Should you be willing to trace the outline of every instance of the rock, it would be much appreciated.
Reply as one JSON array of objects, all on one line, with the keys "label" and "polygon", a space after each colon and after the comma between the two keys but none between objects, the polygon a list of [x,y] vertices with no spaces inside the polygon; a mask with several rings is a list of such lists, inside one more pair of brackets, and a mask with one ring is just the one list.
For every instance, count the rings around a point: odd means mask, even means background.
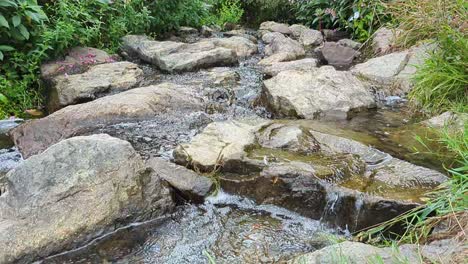
[{"label": "rock", "polygon": [[200,98],[193,95],[192,88],[168,83],[160,84],[160,85],[137,88],[111,96],[107,96],[84,104],[68,106],[44,118],[26,122],[11,131],[12,137],[16,145],[25,158],[32,156],[41,152],[51,145],[67,138],[89,132],[99,127],[115,124],[128,120],[141,120],[153,118],[159,114],[171,112],[191,113],[197,111],[202,111],[204,108]]},{"label": "rock", "polygon": [[86,70],[87,67],[90,66],[105,63],[113,62],[115,58],[104,51],[97,49],[89,47],[75,47],[69,51],[64,60],[58,60],[47,63],[41,65],[41,77],[46,80],[58,75],[80,73]]},{"label": "rock", "polygon": [[292,117],[308,119],[314,119],[322,117],[343,119],[349,117],[352,112],[375,107],[375,102],[371,93],[364,84],[348,72],[336,71],[333,67],[325,66],[315,70],[306,72],[298,71],[289,71],[281,72],[276,76],[271,79],[264,81],[264,86],[262,92],[262,103],[273,113],[279,117]]},{"label": "rock", "polygon": [[215,38],[209,39],[204,41],[213,43],[216,47],[220,47],[230,49],[235,51],[238,57],[246,57],[254,54],[258,52],[258,49],[256,44],[248,39],[243,37],[237,36],[232,36],[234,37],[224,38]]},{"label": "rock", "polygon": [[351,48],[340,45],[334,42],[325,42],[323,46],[315,50],[319,57],[330,65],[337,67],[345,68],[351,66],[354,59],[358,57],[360,53]]},{"label": "rock", "polygon": [[254,132],[268,122],[261,120],[246,120],[242,121],[234,121],[211,123],[201,133],[194,137],[189,144],[181,144],[175,149],[173,155],[176,163],[185,166],[190,166],[202,171],[212,171],[216,168],[222,166],[227,171],[231,169],[242,170],[248,168],[243,168],[242,161],[245,155],[244,149],[249,146],[255,143],[255,137]]},{"label": "rock", "polygon": [[9,136],[9,132],[14,128],[24,121],[23,119],[15,119],[17,118],[13,119],[0,120],[0,149],[8,148],[14,145],[11,141]]},{"label": "rock", "polygon": [[267,32],[269,33],[265,33],[262,37],[262,41],[267,44],[269,44],[273,42],[276,38],[281,39],[287,38],[282,34],[277,32]]},{"label": "rock", "polygon": [[399,34],[398,31],[393,30],[383,27],[382,27],[376,31],[372,40],[372,47],[375,54],[380,55],[384,55],[392,51],[393,47],[394,47],[397,35]]},{"label": "rock", "polygon": [[295,25],[291,25],[289,28],[292,33],[292,35],[295,39],[299,39],[303,31],[309,30],[310,29],[306,26],[299,24],[293,24]]},{"label": "rock", "polygon": [[297,60],[285,62],[278,62],[264,68],[263,71],[267,76],[272,76],[272,77],[277,75],[281,72],[290,70],[305,71],[309,71],[314,70],[318,65],[318,61],[315,59],[311,58],[307,58],[305,59]]},{"label": "rock", "polygon": [[171,210],[174,206],[168,189],[163,186],[159,178],[148,173],[141,158],[129,143],[106,135],[101,134],[87,137],[77,137],[65,140],[52,146],[43,153],[25,161],[7,175],[7,191],[0,196],[0,245],[0,263],[30,263],[44,257],[85,245],[95,238],[132,222],[146,220],[163,215]]},{"label": "rock", "polygon": [[272,40],[272,42],[265,47],[265,56],[271,56],[259,62],[260,65],[267,65],[271,64],[275,62],[288,61],[299,59],[305,57],[305,51],[303,47],[296,41],[292,39],[288,38],[280,38],[277,37]]},{"label": "rock", "polygon": [[242,29],[236,29],[238,30],[233,30],[225,32],[223,32],[223,35],[226,37],[231,37],[236,36],[245,38],[249,40],[254,43],[257,43],[257,38],[254,36],[248,33],[246,30]]},{"label": "rock", "polygon": [[94,100],[98,95],[105,93],[113,93],[123,91],[137,86],[143,80],[143,72],[136,64],[128,62],[116,62],[114,63],[102,64],[90,67],[90,69],[83,74],[69,75],[64,75],[58,76],[53,79],[53,86],[49,89],[48,112],[53,112],[68,105]]},{"label": "rock", "polygon": [[298,126],[275,123],[262,128],[257,134],[258,142],[262,147],[274,149],[282,149],[287,150],[293,152],[307,153],[311,153],[316,152],[320,150],[320,145],[311,133],[306,129],[304,127]]},{"label": "rock", "polygon": [[288,35],[292,34],[292,32],[287,24],[284,24],[271,21],[269,21],[261,23],[259,30],[261,31],[265,31],[276,32],[283,34]]},{"label": "rock", "polygon": [[214,84],[215,85],[233,85],[237,84],[240,80],[240,75],[235,71],[230,68],[226,68],[218,67],[217,68],[213,68],[209,70],[208,70],[206,74],[208,75],[210,79],[210,83]]},{"label": "rock", "polygon": [[410,57],[408,51],[393,53],[379,57],[371,59],[366,62],[359,64],[355,65],[351,70],[355,75],[362,77],[372,82],[383,85],[390,85],[396,80],[396,76],[402,71],[408,62]]},{"label": "rock", "polygon": [[423,125],[434,128],[438,129],[442,129],[446,127],[450,130],[453,131],[463,131],[465,124],[468,124],[468,114],[464,113],[456,113],[450,112],[448,111],[436,116],[422,122]]},{"label": "rock", "polygon": [[354,41],[350,39],[341,39],[336,43],[342,46],[351,48],[355,50],[359,50],[361,48],[362,44],[358,42]]},{"label": "rock", "polygon": [[326,29],[322,30],[324,37],[326,41],[331,41],[335,42],[341,40],[341,39],[350,38],[349,33],[348,33],[344,31],[335,30]]},{"label": "rock", "polygon": [[321,45],[323,42],[323,37],[321,32],[316,30],[310,29],[305,29],[307,30],[303,30],[299,38],[299,42],[305,47],[308,48],[312,48]]},{"label": "rock", "polygon": [[396,82],[398,85],[400,90],[397,94],[405,94],[409,93],[413,85],[412,79],[414,75],[417,71],[417,67],[419,67],[423,65],[425,61],[429,58],[431,53],[436,49],[436,44],[432,43],[424,43],[413,47],[409,49],[409,59],[407,63],[404,68],[400,71],[396,77]]},{"label": "rock", "polygon": [[198,34],[198,30],[196,29],[195,28],[182,26],[183,27],[179,27],[178,31],[178,35],[180,35],[184,36]]},{"label": "rock", "polygon": [[408,263],[421,263],[417,250],[406,250],[403,248],[397,249],[390,247],[384,248],[380,248],[361,243],[345,241],[341,243],[326,247],[320,250],[299,256],[289,262],[291,264],[322,264],[345,263],[375,263],[394,264],[401,263],[403,259]]},{"label": "rock", "polygon": [[212,190],[214,185],[212,181],[208,178],[200,175],[184,167],[171,163],[160,158],[153,158],[147,161],[148,167],[152,168],[156,175],[160,178],[166,181],[174,188],[175,188],[184,199],[199,203],[203,202],[204,198],[208,196]]},{"label": "rock", "polygon": [[204,25],[201,28],[200,32],[202,36],[207,37],[211,37],[215,32],[216,31],[212,28],[208,26]]},{"label": "rock", "polygon": [[123,49],[130,54],[137,54],[139,58],[146,62],[154,64],[163,71],[171,72],[194,71],[203,68],[208,68],[216,66],[223,66],[235,64],[237,60],[236,52],[234,50],[218,47],[211,41],[203,41],[191,44],[169,41],[153,41],[144,36],[127,35],[123,39]]}]

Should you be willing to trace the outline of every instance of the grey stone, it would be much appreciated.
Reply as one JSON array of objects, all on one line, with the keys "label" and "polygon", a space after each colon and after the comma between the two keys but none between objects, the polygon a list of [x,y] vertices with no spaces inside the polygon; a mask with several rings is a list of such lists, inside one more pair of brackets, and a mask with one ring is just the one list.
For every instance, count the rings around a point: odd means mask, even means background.
[{"label": "grey stone", "polygon": [[192,139],[190,143],[180,144],[174,151],[173,155],[176,163],[186,166],[190,166],[203,171],[211,171],[217,167],[224,166],[226,171],[232,168],[241,167],[241,163],[246,154],[244,150],[249,146],[255,143],[256,138],[254,134],[261,126],[269,122],[262,120],[243,120],[241,121],[232,121],[211,123],[199,134]]},{"label": "grey stone", "polygon": [[267,75],[268,76],[272,76],[272,77],[277,75],[281,72],[290,70],[307,71],[313,70],[318,67],[318,63],[317,59],[311,58],[306,58],[304,59],[285,62],[280,62],[274,63],[269,66],[268,66],[263,69],[263,73]]},{"label": "grey stone", "polygon": [[136,64],[129,62],[116,62],[114,63],[102,64],[90,67],[89,70],[82,74],[71,75],[67,76],[61,75],[54,78],[52,87],[49,89],[48,108],[49,112],[53,112],[68,105],[80,103],[81,102],[94,100],[99,95],[105,93],[114,93],[127,90],[136,86],[143,80],[143,72]]},{"label": "grey stone", "polygon": [[130,54],[136,54],[141,59],[155,65],[164,71],[171,72],[194,71],[203,68],[208,68],[216,66],[234,65],[237,61],[236,51],[231,49],[222,48],[215,45],[214,41],[203,41],[191,44],[169,41],[153,41],[144,36],[129,35],[123,38],[123,49]]},{"label": "grey stone", "polygon": [[311,133],[305,128],[300,126],[294,125],[290,125],[275,123],[267,126],[261,129],[257,134],[258,142],[262,147],[276,149],[281,149],[291,151],[291,152],[310,153],[316,152],[320,150],[320,145]]},{"label": "grey stone", "polygon": [[268,44],[272,43],[274,39],[278,38],[281,39],[286,38],[283,34],[276,32],[267,32],[269,33],[265,33],[262,37],[262,41],[267,44]]},{"label": "grey stone", "polygon": [[204,198],[209,195],[213,188],[214,184],[209,178],[199,175],[193,171],[181,166],[171,163],[160,158],[153,158],[147,161],[148,167],[152,168],[155,174],[162,179],[166,181],[174,188],[178,190],[180,195],[185,199],[195,202],[203,202]]},{"label": "grey stone", "polygon": [[226,37],[231,37],[236,36],[245,38],[249,40],[254,43],[257,43],[258,41],[256,37],[248,33],[246,30],[242,29],[236,29],[238,30],[233,30],[225,32],[223,32],[223,35]]},{"label": "grey stone", "polygon": [[240,80],[240,75],[235,71],[230,68],[216,67],[218,68],[214,68],[207,70],[206,74],[209,78],[211,83],[215,85],[233,85],[237,84]]},{"label": "grey stone", "polygon": [[396,80],[396,76],[404,69],[408,62],[410,56],[408,51],[404,51],[402,52],[393,53],[379,57],[371,59],[363,63],[355,65],[351,70],[355,75],[362,77],[372,82],[379,84],[386,85],[390,85]]},{"label": "grey stone", "polygon": [[87,137],[77,137],[65,140],[51,147],[44,152],[25,161],[7,175],[6,191],[0,197],[0,263],[29,263],[47,256],[84,245],[100,235],[132,222],[145,220],[160,216],[170,211],[174,206],[168,189],[163,186],[159,178],[148,173],[141,158],[129,143],[106,135],[101,134]]},{"label": "grey stone", "polygon": [[330,65],[338,67],[349,67],[352,63],[360,54],[360,53],[351,48],[340,45],[334,42],[325,42],[323,46],[315,50],[318,54],[321,59],[325,61]]},{"label": "grey stone", "polygon": [[316,30],[310,29],[305,29],[307,30],[303,30],[299,38],[299,42],[305,47],[308,48],[312,48],[318,46],[322,44],[324,40],[321,32]]},{"label": "grey stone", "polygon": [[282,117],[292,117],[308,119],[314,119],[322,117],[333,119],[343,119],[348,118],[350,112],[358,111],[369,108],[373,108],[375,104],[373,96],[364,84],[348,72],[336,71],[332,66],[326,66],[310,71],[287,71],[281,72],[276,76],[264,82],[261,101],[267,108],[277,116]]},{"label": "grey stone", "polygon": [[67,54],[63,60],[58,60],[46,63],[41,66],[41,77],[47,80],[55,76],[60,75],[69,74],[80,73],[86,70],[90,66],[105,63],[113,62],[115,58],[104,51],[95,48],[87,47],[75,47],[70,50]]},{"label": "grey stone", "polygon": [[299,39],[304,30],[305,31],[309,29],[308,27],[300,24],[293,24],[295,25],[291,25],[289,28],[292,33],[292,35],[295,39]]},{"label": "grey stone", "polygon": [[83,134],[103,126],[119,123],[128,120],[138,121],[153,118],[158,114],[172,112],[191,113],[195,111],[202,111],[204,108],[201,98],[194,95],[191,87],[177,85],[168,83],[165,83],[160,85],[137,88],[111,96],[107,96],[88,103],[69,106],[58,111],[44,118],[26,122],[11,131],[12,137],[16,145],[25,158],[32,156],[41,152],[51,145],[70,137]]},{"label": "grey stone", "polygon": [[283,38],[277,37],[273,38],[272,42],[265,47],[265,55],[270,57],[264,59],[259,62],[260,65],[270,65],[275,62],[288,61],[299,59],[305,57],[305,51],[300,43],[290,38]]},{"label": "grey stone", "polygon": [[395,42],[399,32],[398,30],[394,30],[383,27],[379,28],[374,34],[372,41],[372,47],[375,54],[379,55],[383,55],[388,53],[391,52],[395,45]]},{"label": "grey stone", "polygon": [[351,48],[355,50],[359,50],[361,48],[362,44],[358,42],[354,41],[350,39],[341,39],[336,43],[342,46]]},{"label": "grey stone", "polygon": [[224,38],[215,38],[204,40],[202,40],[206,42],[213,43],[216,47],[220,47],[230,49],[235,51],[238,57],[245,57],[250,56],[258,52],[258,48],[256,44],[250,40],[244,37],[238,36],[232,36],[234,37]]},{"label": "grey stone", "polygon": [[264,31],[277,32],[283,34],[289,35],[293,33],[292,32],[287,24],[284,24],[271,21],[268,21],[261,23],[259,30]]},{"label": "grey stone", "polygon": [[468,122],[468,114],[464,113],[456,113],[448,111],[436,116],[422,122],[423,125],[434,128],[440,129],[447,128],[451,131],[455,131],[455,132],[459,131],[462,132],[465,126]]}]

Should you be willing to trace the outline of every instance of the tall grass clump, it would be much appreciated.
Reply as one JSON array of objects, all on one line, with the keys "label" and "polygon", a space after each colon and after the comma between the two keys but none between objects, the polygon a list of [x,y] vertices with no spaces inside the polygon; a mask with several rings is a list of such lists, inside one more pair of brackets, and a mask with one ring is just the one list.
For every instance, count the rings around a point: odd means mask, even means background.
[{"label": "tall grass clump", "polygon": [[433,113],[438,113],[449,110],[456,105],[461,106],[468,106],[468,39],[466,35],[446,25],[438,35],[438,46],[434,52],[418,70],[414,78],[414,87],[410,94],[410,98],[425,109]]},{"label": "tall grass clump", "polygon": [[468,6],[464,0],[397,0],[389,3],[387,11],[392,15],[395,23],[401,31],[397,41],[397,45],[403,48],[413,46],[419,41],[429,39],[437,39],[442,31],[448,26],[461,32],[468,30],[466,22],[468,19]]}]

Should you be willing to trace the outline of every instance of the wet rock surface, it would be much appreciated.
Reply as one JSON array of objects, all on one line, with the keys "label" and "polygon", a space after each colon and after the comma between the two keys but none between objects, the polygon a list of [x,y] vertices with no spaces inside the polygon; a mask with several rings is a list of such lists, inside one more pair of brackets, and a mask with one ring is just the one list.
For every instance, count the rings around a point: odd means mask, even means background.
[{"label": "wet rock surface", "polygon": [[96,130],[100,127],[124,122],[127,120],[140,120],[151,119],[156,115],[171,112],[188,113],[196,111],[200,111],[204,108],[201,98],[194,96],[194,91],[189,87],[166,83],[160,85],[137,88],[111,96],[107,96],[85,104],[70,106],[58,111],[53,114],[41,119],[29,121],[12,130],[11,134],[17,147],[26,158],[41,152],[51,145],[70,137],[86,133]]},{"label": "wet rock surface", "polygon": [[344,72],[336,71],[332,66],[324,66],[312,71],[303,72],[299,71],[291,71],[281,72],[274,78],[264,81],[264,87],[262,91],[262,101],[265,106],[277,116],[282,117],[289,117],[311,119],[323,117],[338,119],[347,117],[352,112],[375,107],[375,102],[373,96],[364,83],[363,83],[348,72]]},{"label": "wet rock surface", "polygon": [[67,249],[82,245],[102,233],[112,230],[120,225],[159,216],[169,211],[173,206],[168,189],[161,184],[160,179],[147,173],[143,161],[129,143],[106,135],[94,135],[87,137],[77,137],[63,141],[51,147],[41,154],[28,159],[8,174],[4,180],[5,190],[0,197],[0,229],[2,233],[0,251],[0,262],[29,263],[39,258]]}]

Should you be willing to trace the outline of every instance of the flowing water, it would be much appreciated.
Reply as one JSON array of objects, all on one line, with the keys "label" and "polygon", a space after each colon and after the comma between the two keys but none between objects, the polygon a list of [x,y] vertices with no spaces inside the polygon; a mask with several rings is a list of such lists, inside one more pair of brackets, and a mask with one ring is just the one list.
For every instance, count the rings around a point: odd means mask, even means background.
[{"label": "flowing water", "polygon": [[[285,261],[299,254],[313,251],[327,245],[332,237],[346,235],[346,231],[326,228],[319,220],[311,220],[279,207],[268,205],[256,205],[252,200],[227,194],[221,191],[201,205],[182,205],[170,216],[143,223],[136,223],[99,238],[84,247],[45,259],[41,263],[236,263],[276,263]],[[172,75],[159,73],[148,65],[142,65],[152,78],[147,78],[147,84],[171,82],[199,87],[197,93],[210,100],[210,107],[203,112],[180,116],[176,115],[169,116],[161,115],[151,120],[125,123],[104,127],[95,132],[106,133],[129,141],[143,157],[160,156],[170,159],[172,151],[177,144],[188,141],[210,122],[256,116],[267,118],[271,117],[265,109],[253,105],[262,88],[263,76],[257,64],[261,56],[258,55],[241,62],[238,66],[227,68],[236,72],[240,77],[239,83],[231,87],[211,85],[205,71]],[[414,124],[420,120],[409,118],[408,110],[403,106],[385,106],[376,110],[356,115],[353,119],[333,122],[304,120],[295,121],[306,127],[322,132],[355,139],[397,157],[419,165],[442,170],[441,161],[424,153],[414,154],[414,147],[421,148],[420,144],[415,140],[413,131],[421,133],[422,129]],[[0,177],[21,162],[21,156],[7,139],[0,137],[0,173]],[[366,187],[370,193],[378,193],[380,186],[367,186],[365,182],[349,180],[342,185],[358,189]],[[333,213],[335,203],[340,198],[329,196],[326,213]],[[400,195],[395,189],[395,196]],[[290,122],[288,119],[279,122]]]}]

